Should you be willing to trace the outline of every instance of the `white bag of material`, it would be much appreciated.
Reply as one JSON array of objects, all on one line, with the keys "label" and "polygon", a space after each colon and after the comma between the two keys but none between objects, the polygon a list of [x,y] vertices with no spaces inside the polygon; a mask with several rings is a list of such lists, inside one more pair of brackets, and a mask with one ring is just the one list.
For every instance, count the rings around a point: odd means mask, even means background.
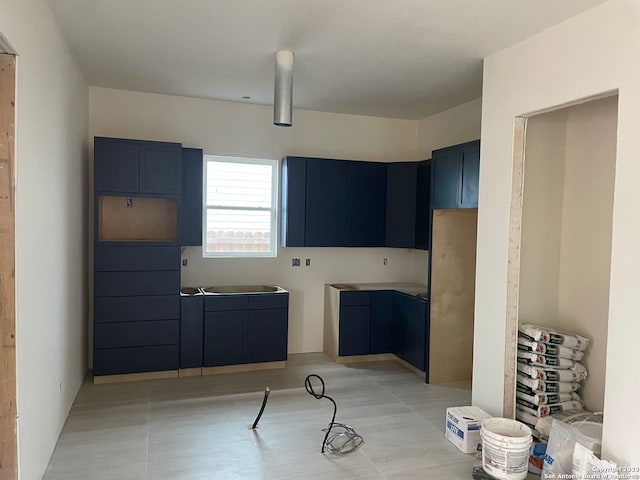
[{"label": "white bag of material", "polygon": [[569,393],[577,390],[580,388],[580,384],[576,382],[552,382],[539,379],[535,379],[518,373],[517,378],[517,388],[526,393],[528,391],[534,392],[557,393]]},{"label": "white bag of material", "polygon": [[520,335],[518,337],[518,349],[524,351],[529,351],[548,356],[553,356],[580,361],[583,357],[585,352],[582,351],[558,345],[548,344],[532,340]]},{"label": "white bag of material", "polygon": [[519,331],[533,340],[551,344],[561,345],[567,347],[583,351],[588,347],[589,340],[585,337],[572,333],[565,332],[558,330],[536,325],[528,324],[521,324],[519,327]]},{"label": "white bag of material", "polygon": [[572,400],[551,405],[544,405],[540,406],[526,401],[520,398],[516,398],[516,407],[539,417],[543,417],[561,412],[583,408],[583,404],[581,400]]},{"label": "white bag of material", "polygon": [[517,391],[515,396],[528,402],[539,406],[546,405],[556,404],[573,400],[582,401],[581,397],[576,392],[566,393],[548,393],[550,394],[543,393],[527,394],[523,392]]},{"label": "white bag of material", "polygon": [[586,368],[577,362],[575,367],[580,366],[580,369],[556,369],[549,367],[542,367],[518,363],[517,370],[533,379],[538,379],[553,382],[568,382],[572,383],[581,382],[587,378]]},{"label": "white bag of material", "polygon": [[542,479],[570,478],[566,475],[571,475],[573,470],[573,455],[577,438],[577,431],[569,425],[557,420],[553,420],[551,431],[548,442],[542,473]]},{"label": "white bag of material", "polygon": [[590,412],[581,408],[574,410],[569,410],[555,414],[554,415],[540,418],[535,425],[535,429],[543,436],[548,438],[551,431],[553,420],[558,420],[568,424],[587,422],[592,422],[603,423],[603,414]]},{"label": "white bag of material", "polygon": [[516,409],[515,415],[516,419],[524,423],[528,426],[533,430],[539,418],[535,415],[529,412],[523,411],[525,410]]},{"label": "white bag of material", "polygon": [[586,447],[577,442],[574,449],[572,471],[573,478],[584,479],[598,479],[618,480],[617,468],[617,464],[598,459],[593,452]]},{"label": "white bag of material", "polygon": [[548,366],[565,369],[572,369],[576,368],[576,361],[567,358],[548,356],[532,352],[518,350],[517,355],[519,362],[543,366]]}]

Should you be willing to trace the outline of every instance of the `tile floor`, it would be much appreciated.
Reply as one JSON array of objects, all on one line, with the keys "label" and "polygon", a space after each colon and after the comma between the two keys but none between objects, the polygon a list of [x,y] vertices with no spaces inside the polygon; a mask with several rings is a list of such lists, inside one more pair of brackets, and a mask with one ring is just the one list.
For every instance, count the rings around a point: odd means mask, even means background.
[{"label": "tile floor", "polygon": [[[425,479],[470,480],[474,457],[460,452],[444,438],[445,407],[471,404],[469,385],[427,386],[421,377],[392,361],[337,366],[321,354],[292,355],[285,369],[266,371],[104,385],[93,385],[89,380],[82,385],[60,437],[45,475],[45,480],[186,480],[286,479],[322,480]],[[356,452],[341,456],[320,453],[324,427],[331,418],[332,408],[329,401],[313,399],[303,388],[304,377],[312,373],[320,374],[326,382],[326,391],[338,404],[337,420],[348,424],[364,437],[366,443]],[[254,432],[249,429],[260,407],[265,385],[273,390],[258,429]]]}]

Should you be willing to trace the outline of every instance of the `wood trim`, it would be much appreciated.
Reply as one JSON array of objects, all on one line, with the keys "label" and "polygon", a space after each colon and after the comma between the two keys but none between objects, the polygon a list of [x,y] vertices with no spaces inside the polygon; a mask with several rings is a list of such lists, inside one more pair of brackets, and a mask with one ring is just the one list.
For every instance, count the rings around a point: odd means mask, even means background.
[{"label": "wood trim", "polygon": [[286,368],[286,361],[274,361],[276,362],[253,363],[221,366],[213,367],[202,367],[202,375],[209,375],[230,373],[247,372],[273,369]]},{"label": "wood trim", "polygon": [[379,361],[396,360],[399,358],[390,353],[383,353],[381,354],[355,355],[345,356],[335,356],[334,361],[338,364],[349,364],[371,362]]},{"label": "wood trim", "polygon": [[174,378],[178,378],[178,370],[171,370],[169,371],[160,371],[136,373],[94,376],[93,381],[94,384],[108,384],[126,382]]},{"label": "wood trim", "polygon": [[1,394],[0,403],[0,480],[16,479],[18,474],[17,455],[17,415],[16,392],[15,293],[15,77],[15,56],[3,54],[0,57],[0,388]]},{"label": "wood trim", "polygon": [[179,377],[188,377],[201,376],[202,374],[202,367],[195,367],[197,368],[193,368],[179,369],[178,374]]},{"label": "wood trim", "polygon": [[515,418],[515,403],[518,321],[519,291],[522,217],[524,178],[524,171],[527,119],[522,117],[515,118],[514,131],[512,177],[512,190],[510,210],[508,260],[506,320],[505,333],[505,351],[503,417],[510,418]]}]

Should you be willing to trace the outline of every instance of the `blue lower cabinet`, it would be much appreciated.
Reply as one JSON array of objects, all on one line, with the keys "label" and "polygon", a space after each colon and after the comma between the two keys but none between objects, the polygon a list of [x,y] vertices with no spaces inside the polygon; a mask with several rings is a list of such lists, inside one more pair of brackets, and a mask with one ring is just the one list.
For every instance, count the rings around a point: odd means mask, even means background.
[{"label": "blue lower cabinet", "polygon": [[340,308],[339,333],[339,356],[360,355],[365,355],[370,353],[370,306],[355,305],[357,306],[345,306]]},{"label": "blue lower cabinet", "polygon": [[272,294],[252,294],[204,295],[204,360],[202,364],[206,367],[264,362],[287,361],[288,327],[288,293],[276,293]]},{"label": "blue lower cabinet", "polygon": [[181,296],[180,301],[180,368],[195,368],[202,367],[203,363],[203,341],[204,319],[204,296],[200,295],[194,296]]},{"label": "blue lower cabinet", "polygon": [[140,346],[165,345],[179,344],[179,328],[180,321],[177,319],[173,320],[161,320],[137,322],[101,323],[96,323],[94,331],[94,348],[99,349]]},{"label": "blue lower cabinet", "polygon": [[206,312],[204,323],[204,367],[229,365],[247,363],[247,330],[248,310],[243,310],[234,311]]},{"label": "blue lower cabinet", "polygon": [[375,354],[388,353],[392,351],[392,301],[393,291],[373,291],[371,294],[370,321],[369,354]]},{"label": "blue lower cabinet", "polygon": [[165,345],[163,346],[149,346],[124,348],[96,349],[94,352],[94,376],[106,375],[175,370],[178,368],[179,354],[179,345]]},{"label": "blue lower cabinet", "polygon": [[411,364],[420,370],[424,371],[426,364],[426,343],[428,319],[427,316],[428,312],[426,300],[418,298],[399,292],[394,292],[393,299],[392,351],[395,355]]},{"label": "blue lower cabinet", "polygon": [[288,309],[279,308],[277,309],[249,310],[248,315],[247,344],[247,359],[248,363],[283,361],[287,361],[288,323]]},{"label": "blue lower cabinet", "polygon": [[172,295],[150,296],[106,297],[98,297],[94,299],[94,322],[99,323],[132,322],[136,321],[155,320],[165,320],[176,319],[180,317],[180,297],[176,294]]}]

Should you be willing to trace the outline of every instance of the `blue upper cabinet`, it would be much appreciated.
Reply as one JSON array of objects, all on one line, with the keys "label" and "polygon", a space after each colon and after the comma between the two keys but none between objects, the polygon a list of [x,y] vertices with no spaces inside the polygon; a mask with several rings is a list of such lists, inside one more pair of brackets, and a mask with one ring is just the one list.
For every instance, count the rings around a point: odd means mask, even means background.
[{"label": "blue upper cabinet", "polygon": [[289,156],[283,159],[281,174],[282,178],[281,203],[281,244],[285,247],[381,247],[426,248],[428,241],[429,182],[430,162],[415,162],[391,163],[296,157]]},{"label": "blue upper cabinet", "polygon": [[299,247],[305,245],[305,216],[306,194],[306,167],[307,159],[302,157],[285,157],[282,162],[281,179],[282,183],[281,192],[281,245],[284,247]]},{"label": "blue upper cabinet", "polygon": [[140,141],[96,137],[94,144],[94,175],[96,192],[139,192],[139,165]]},{"label": "blue upper cabinet", "polygon": [[320,247],[343,246],[347,245],[347,223],[346,202],[348,161],[308,158],[306,164],[305,241],[305,246],[316,246]]},{"label": "blue upper cabinet", "polygon": [[431,186],[432,198],[432,209],[478,208],[478,186],[480,147],[479,140],[434,151],[432,162],[432,182]]},{"label": "blue upper cabinet", "polygon": [[180,244],[183,246],[200,246],[202,243],[202,232],[203,218],[202,214],[203,204],[203,150],[194,148],[182,148],[182,200],[180,208]]},{"label": "blue upper cabinet", "polygon": [[96,137],[94,143],[94,168],[95,192],[132,193],[139,193],[155,195],[179,195],[181,191],[181,167],[182,147],[179,143],[158,142]]},{"label": "blue upper cabinet", "polygon": [[417,171],[416,213],[415,226],[415,248],[425,250],[429,250],[429,224],[430,202],[431,166],[431,160],[418,162]]},{"label": "blue upper cabinet", "polygon": [[386,222],[386,246],[391,247],[415,248],[417,173],[417,162],[404,162],[387,164],[387,183]]},{"label": "blue upper cabinet", "polygon": [[347,169],[347,246],[358,247],[373,247],[385,245],[385,216],[387,172],[385,163],[367,162],[349,162]]},{"label": "blue upper cabinet", "polygon": [[479,171],[480,153],[479,142],[474,142],[462,150],[461,172],[461,197],[460,208],[477,208],[478,204]]}]

